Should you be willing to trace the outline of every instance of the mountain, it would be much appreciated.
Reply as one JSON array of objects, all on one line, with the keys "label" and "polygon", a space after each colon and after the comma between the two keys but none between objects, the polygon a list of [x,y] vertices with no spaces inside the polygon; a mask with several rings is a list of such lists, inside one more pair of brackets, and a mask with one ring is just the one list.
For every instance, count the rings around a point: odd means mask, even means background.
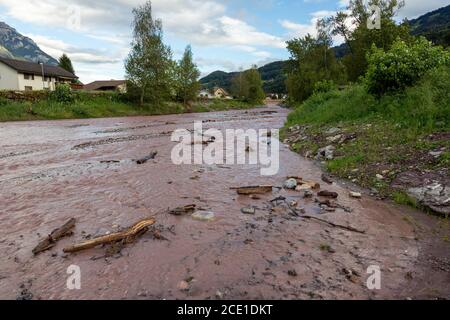
[{"label": "mountain", "polygon": [[[263,82],[263,88],[266,93],[286,93],[285,79],[286,78],[283,72],[284,68],[285,61],[275,61],[257,69],[261,75]],[[204,89],[210,89],[214,87],[221,87],[228,91],[231,89],[232,81],[235,76],[239,75],[239,72],[232,72],[228,73],[223,71],[216,71],[201,79],[199,79]]]},{"label": "mountain", "polygon": [[52,65],[56,65],[59,63],[55,59],[41,50],[35,42],[31,39],[22,35],[13,28],[3,22],[0,22],[0,56],[4,57],[13,58],[35,62],[41,62]]},{"label": "mountain", "polygon": [[204,89],[211,89],[215,87],[220,87],[230,92],[232,80],[239,72],[233,72],[229,73],[222,71],[216,71],[199,80],[201,84]]},{"label": "mountain", "polygon": [[420,35],[424,36],[429,40],[436,44],[446,46],[450,46],[450,5],[445,7],[444,7],[426,14],[416,19],[409,21],[411,32],[414,35]]}]

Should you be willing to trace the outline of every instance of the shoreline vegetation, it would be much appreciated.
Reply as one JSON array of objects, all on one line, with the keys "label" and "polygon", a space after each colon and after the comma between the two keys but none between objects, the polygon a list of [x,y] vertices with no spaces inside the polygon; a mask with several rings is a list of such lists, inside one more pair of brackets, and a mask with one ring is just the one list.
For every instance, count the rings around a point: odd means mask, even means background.
[{"label": "shoreline vegetation", "polygon": [[308,158],[321,161],[325,171],[337,177],[348,180],[370,191],[372,195],[382,199],[389,198],[398,203],[446,216],[450,214],[450,206],[448,196],[450,181],[450,67],[442,67],[430,71],[420,82],[401,93],[386,94],[378,98],[371,95],[363,84],[355,84],[342,90],[332,89],[326,92],[317,92],[304,102],[291,105],[292,109],[282,134],[285,143],[290,145],[292,150]]},{"label": "shoreline vegetation", "polygon": [[[385,1],[372,0],[367,3],[361,0],[350,1],[347,10],[317,21],[316,36],[308,35],[287,42],[290,58],[287,67],[288,105],[293,108],[283,132],[283,140],[295,151],[307,157],[321,161],[327,171],[337,177],[350,180],[355,184],[370,190],[371,194],[381,199],[390,198],[397,202],[446,216],[450,213],[450,52],[448,48],[436,45],[424,38],[413,36],[407,22],[397,23],[397,13],[405,5],[404,1],[393,0]],[[332,46],[335,35],[344,38],[348,51],[342,58],[336,58]],[[367,22],[371,13],[370,5],[376,5],[380,11],[378,18],[380,28],[368,28]],[[354,21],[353,29],[348,27],[348,21]]]},{"label": "shoreline vegetation", "polygon": [[256,107],[261,104],[252,103],[236,100],[215,99],[198,101],[185,105],[184,103],[172,101],[161,102],[157,104],[147,103],[141,106],[131,101],[128,101],[125,95],[117,93],[101,93],[73,92],[73,96],[70,101],[64,102],[57,101],[44,92],[40,92],[22,93],[20,100],[15,95],[13,99],[5,97],[11,97],[14,93],[4,91],[0,93],[0,122],[17,121],[50,120],[75,119],[121,117],[134,116],[146,116],[171,114],[192,113],[212,112],[216,111],[250,109]]}]

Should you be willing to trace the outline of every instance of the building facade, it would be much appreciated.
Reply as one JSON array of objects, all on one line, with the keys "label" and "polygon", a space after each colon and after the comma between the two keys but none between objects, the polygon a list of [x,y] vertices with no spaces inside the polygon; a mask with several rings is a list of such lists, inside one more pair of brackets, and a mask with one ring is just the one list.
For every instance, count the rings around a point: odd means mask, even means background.
[{"label": "building facade", "polygon": [[78,78],[75,75],[59,67],[25,61],[3,58],[0,57],[0,90],[28,91],[41,90],[55,90],[57,83],[70,83]]}]

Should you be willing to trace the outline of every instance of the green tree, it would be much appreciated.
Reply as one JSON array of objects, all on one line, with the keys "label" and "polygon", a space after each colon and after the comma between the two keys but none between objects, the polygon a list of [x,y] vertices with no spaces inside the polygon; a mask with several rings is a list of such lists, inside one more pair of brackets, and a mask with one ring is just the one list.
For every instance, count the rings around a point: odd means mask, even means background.
[{"label": "green tree", "polygon": [[192,49],[190,45],[186,47],[184,54],[182,58],[178,63],[176,70],[176,75],[177,83],[176,88],[178,98],[183,101],[184,105],[193,100],[197,98],[201,85],[198,80],[200,76],[200,72],[193,59]]},{"label": "green tree", "polygon": [[290,99],[294,101],[301,102],[310,97],[313,93],[317,82],[325,80],[332,80],[339,84],[345,81],[345,70],[341,64],[335,58],[334,52],[331,48],[331,37],[327,30],[321,22],[318,23],[318,37],[315,38],[310,35],[296,39],[287,42],[287,47],[291,56],[286,66],[288,77],[286,83]]},{"label": "green tree", "polygon": [[261,104],[265,98],[265,94],[263,88],[263,83],[259,72],[256,66],[252,66],[254,67],[244,72],[244,80],[246,83],[246,89],[245,96],[247,101],[251,103],[257,104]]},{"label": "green tree", "polygon": [[[411,40],[408,23],[397,24],[395,18],[398,12],[404,5],[404,1],[398,0],[351,0],[346,11],[339,12],[334,16],[330,17],[325,20],[329,27],[333,36],[339,36],[343,38],[350,52],[349,55],[343,58],[343,62],[346,67],[348,77],[350,81],[356,81],[361,76],[365,74],[368,65],[366,55],[368,51],[370,51],[373,44],[384,50],[388,50],[397,38],[407,41]],[[377,6],[380,10],[381,29],[369,29],[367,26],[368,19],[372,16],[370,10],[371,6]]]},{"label": "green tree", "polygon": [[59,58],[58,63],[59,67],[60,67],[73,74],[75,74],[75,72],[70,58],[65,54],[64,54]]},{"label": "green tree", "polygon": [[251,103],[258,104],[263,102],[265,95],[263,88],[263,82],[260,74],[256,66],[254,66],[250,69],[245,71],[241,71],[233,78],[231,87],[231,91],[233,95],[239,99],[247,101]]},{"label": "green tree", "polygon": [[230,89],[233,96],[239,99],[244,99],[245,94],[246,90],[246,83],[244,83],[243,72],[243,68],[240,68],[239,72],[232,78],[231,83],[231,87]]},{"label": "green tree", "polygon": [[133,10],[134,19],[133,24],[133,38],[131,51],[125,62],[126,77],[130,84],[139,91],[139,101],[142,106],[146,99],[154,103],[160,103],[167,99],[172,93],[171,88],[173,84],[173,65],[171,49],[163,43],[163,33],[161,20],[155,20],[152,16],[152,8],[151,1],[148,1],[144,4],[134,9]]}]

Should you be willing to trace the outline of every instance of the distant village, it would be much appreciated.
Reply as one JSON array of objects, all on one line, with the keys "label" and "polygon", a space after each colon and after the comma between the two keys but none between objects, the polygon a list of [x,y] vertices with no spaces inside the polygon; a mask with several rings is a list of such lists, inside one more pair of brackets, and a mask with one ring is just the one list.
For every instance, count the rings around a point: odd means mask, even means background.
[{"label": "distant village", "polygon": [[[74,74],[58,66],[0,57],[0,90],[21,91],[36,91],[45,90],[54,91],[57,85],[61,83],[66,83],[70,85],[73,90],[96,91],[114,91],[122,93],[127,93],[127,87],[126,80],[98,80],[87,84],[83,84],[78,81],[78,77]],[[210,89],[202,89],[197,96],[202,100],[215,99],[225,99],[230,100],[234,97],[223,88],[219,87],[215,87]],[[277,94],[268,93],[266,97],[275,100],[285,98]]]}]

